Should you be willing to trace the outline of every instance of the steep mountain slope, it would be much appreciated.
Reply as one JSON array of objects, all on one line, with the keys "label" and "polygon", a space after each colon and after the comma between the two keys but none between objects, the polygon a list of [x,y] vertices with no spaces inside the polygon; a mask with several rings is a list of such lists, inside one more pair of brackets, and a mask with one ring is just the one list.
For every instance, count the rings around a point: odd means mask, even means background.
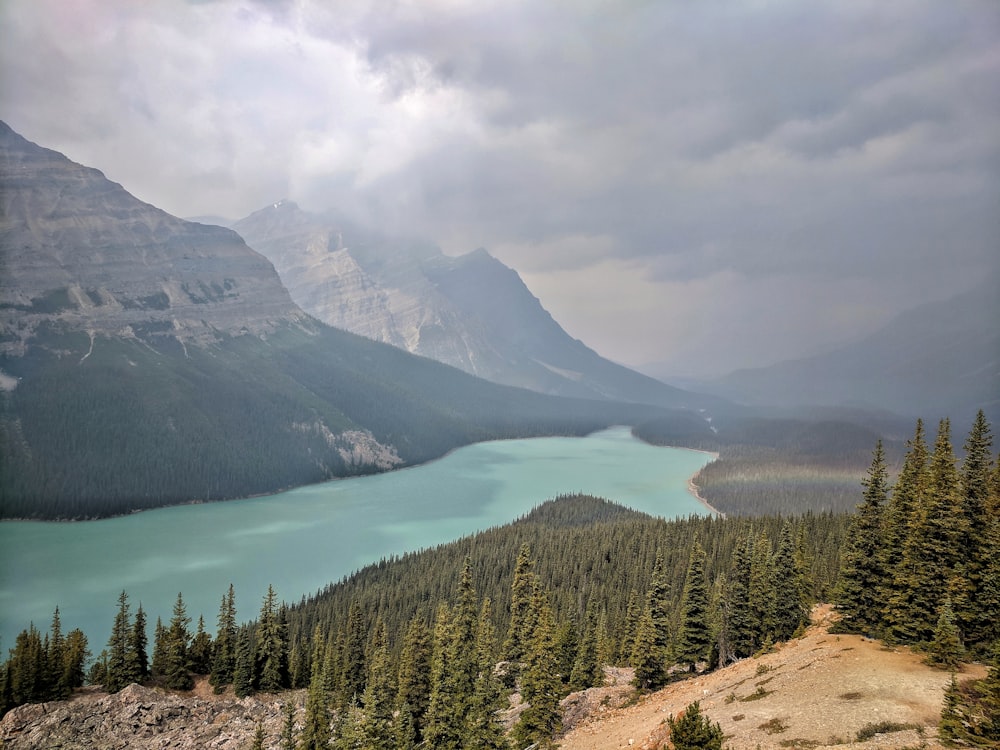
[{"label": "steep mountain slope", "polygon": [[182,221],[138,200],[99,173],[31,143],[0,123],[0,513],[0,517],[90,517],[185,501],[243,496],[344,475],[376,471],[434,458],[459,445],[488,438],[560,433],[578,434],[611,424],[636,422],[643,409],[602,402],[562,400],[491,384],[435,362],[328,327],[309,317],[293,303],[270,263],[229,230]]},{"label": "steep mountain slope", "polygon": [[351,223],[302,211],[296,204],[284,201],[260,210],[232,225],[250,245],[271,259],[296,303],[324,322],[452,365],[492,381],[553,394],[643,402],[673,407],[706,407],[718,400],[685,392],[608,361],[565,332],[526,287],[517,273],[481,249],[460,257],[447,257],[433,246],[386,237]]},{"label": "steep mountain slope", "polygon": [[979,407],[985,409],[993,422],[1000,413],[1000,300],[998,279],[990,279],[968,292],[946,301],[922,305],[902,314],[880,330],[858,342],[821,356],[775,364],[769,367],[736,372],[708,387],[714,392],[746,403],[777,405],[814,404],[874,407],[934,419],[945,415],[965,423]]}]

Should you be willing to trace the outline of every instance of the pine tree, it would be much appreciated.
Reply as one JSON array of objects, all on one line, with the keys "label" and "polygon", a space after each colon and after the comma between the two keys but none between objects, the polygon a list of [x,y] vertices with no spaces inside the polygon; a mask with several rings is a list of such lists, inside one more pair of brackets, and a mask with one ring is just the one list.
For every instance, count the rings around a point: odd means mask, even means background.
[{"label": "pine tree", "polygon": [[118,610],[115,617],[110,638],[108,642],[108,665],[104,685],[105,689],[110,693],[115,693],[133,682],[139,681],[140,677],[136,672],[136,662],[134,652],[132,648],[132,624],[127,593],[123,590],[118,599]]},{"label": "pine tree", "polygon": [[148,652],[147,618],[140,602],[137,609],[134,623],[132,629],[130,644],[130,667],[133,671],[137,681],[146,680],[150,675]]},{"label": "pine tree", "polygon": [[754,653],[757,629],[757,624],[754,620],[750,604],[750,587],[754,541],[752,534],[737,543],[728,578],[729,584],[725,599],[725,616],[724,631],[728,636],[728,644],[720,644],[720,653],[724,663],[737,659],[749,657]]},{"label": "pine tree", "polygon": [[265,733],[263,723],[259,720],[256,725],[252,744],[250,750],[265,750]]},{"label": "pine tree", "polygon": [[[961,546],[966,552],[966,570],[967,590],[956,601],[956,622],[970,643],[985,643],[993,624],[1000,613],[983,600],[990,595],[986,589],[993,584],[984,578],[991,562],[1000,552],[1000,548],[992,547],[989,531],[992,487],[992,434],[984,413],[980,409],[964,446],[965,454],[961,472],[961,505],[964,516],[965,536]],[[984,611],[984,602],[990,611]]]},{"label": "pine tree", "polygon": [[711,722],[709,718],[701,714],[699,701],[691,703],[675,720],[673,714],[667,718],[670,731],[670,740],[676,750],[722,750],[724,735],[719,724]]},{"label": "pine tree", "polygon": [[689,664],[691,671],[695,670],[697,662],[708,660],[711,651],[712,639],[709,620],[709,608],[708,593],[705,577],[705,568],[706,554],[696,539],[692,548],[682,596],[681,613],[681,630],[676,657],[678,662]]},{"label": "pine tree", "polygon": [[352,600],[350,604],[342,652],[342,665],[339,681],[342,687],[342,697],[341,704],[345,706],[352,701],[359,700],[364,691],[366,678],[365,645],[366,635],[368,630],[363,618],[360,603],[356,600]]},{"label": "pine tree", "polygon": [[287,629],[283,621],[282,613],[279,609],[276,594],[273,587],[269,585],[268,590],[263,601],[257,626],[256,651],[256,669],[258,689],[264,692],[276,692],[288,687],[288,654]]},{"label": "pine tree", "polygon": [[254,666],[254,648],[249,628],[244,626],[238,629],[236,638],[235,659],[232,683],[236,697],[240,698],[248,696],[253,692],[255,683]]},{"label": "pine tree", "polygon": [[753,629],[752,653],[773,643],[775,630],[776,595],[771,543],[766,533],[762,531],[754,544],[751,566],[751,574],[749,586],[749,598],[750,614],[755,625]]},{"label": "pine tree", "polygon": [[805,577],[799,564],[791,524],[786,522],[782,529],[774,559],[776,599],[775,619],[776,627],[776,638],[781,641],[790,639],[802,625],[808,621],[809,608],[805,603],[809,601],[809,596],[805,591]]},{"label": "pine tree", "polygon": [[151,671],[154,677],[161,677],[165,674],[166,668],[166,655],[168,648],[168,632],[167,628],[163,626],[162,621],[158,616],[156,625],[154,629],[154,646],[151,664]]},{"label": "pine tree", "polygon": [[281,750],[297,750],[295,721],[296,713],[296,707],[293,701],[289,699],[282,704],[282,709],[283,719],[281,737]]},{"label": "pine tree", "polygon": [[390,665],[385,624],[380,621],[376,626],[375,644],[369,664],[369,669],[362,701],[363,709],[360,719],[359,732],[362,747],[375,749],[392,747],[393,737],[393,708],[390,697],[393,693],[392,677]]},{"label": "pine tree", "polygon": [[172,617],[166,633],[166,648],[164,662],[164,673],[165,683],[168,688],[179,690],[190,690],[193,686],[193,680],[188,669],[188,649],[190,637],[188,630],[190,619],[186,614],[186,610],[181,593],[178,593],[173,610]]},{"label": "pine tree", "polygon": [[299,746],[300,750],[328,750],[331,739],[329,698],[324,688],[323,675],[326,648],[321,629],[317,624],[313,634],[313,646],[311,664],[311,675],[306,700],[304,725]]},{"label": "pine tree", "polygon": [[554,739],[561,727],[561,714],[559,706],[560,686],[556,656],[554,650],[554,628],[551,609],[547,596],[540,585],[536,585],[532,599],[532,614],[530,618],[534,625],[521,685],[522,697],[529,705],[522,713],[512,732],[513,738],[522,747],[535,743],[541,748],[555,747]]},{"label": "pine tree", "polygon": [[[423,727],[431,690],[430,678],[431,672],[431,648],[430,635],[423,621],[415,616],[410,622],[403,640],[402,649],[399,662],[397,703],[401,716],[408,715],[412,728],[412,741],[414,745],[422,740]],[[405,744],[400,740],[399,745]]]},{"label": "pine tree", "polygon": [[564,684],[568,685],[576,656],[579,638],[574,618],[570,615],[559,624],[556,630],[554,645],[557,663],[557,668]]},{"label": "pine tree", "polygon": [[438,609],[434,630],[431,678],[431,690],[424,731],[424,740],[431,747],[442,750],[458,750],[462,746],[465,712],[461,710],[461,704],[466,697],[456,693],[456,687],[450,661],[455,651],[456,632],[450,609],[443,602]]},{"label": "pine tree", "polygon": [[[609,664],[613,662],[621,664],[631,663],[631,659],[634,653],[638,624],[644,609],[638,590],[632,589],[627,600],[621,638],[617,649],[612,658],[607,660]],[[605,627],[607,623],[605,619]]]},{"label": "pine tree", "polygon": [[49,633],[48,647],[45,660],[49,673],[45,681],[48,687],[48,695],[50,700],[62,700],[69,696],[71,688],[65,678],[65,641],[62,634],[59,608],[55,607]]},{"label": "pine tree", "polygon": [[889,483],[882,442],[879,440],[876,445],[871,466],[863,483],[864,489],[863,500],[851,522],[841,556],[841,567],[836,601],[843,625],[848,631],[873,636],[883,628],[881,592],[885,590],[888,576],[882,565],[882,554],[884,522],[883,516],[888,497]]},{"label": "pine tree", "polygon": [[581,639],[570,677],[570,690],[577,691],[602,685],[604,676],[598,656],[598,624],[594,614],[592,602],[589,601],[585,618],[586,626]]},{"label": "pine tree", "polygon": [[516,665],[523,661],[526,653],[528,636],[526,623],[531,605],[532,592],[535,578],[534,565],[528,544],[522,544],[516,559],[511,589],[510,619],[507,635],[502,648],[502,659],[512,663],[516,672]]},{"label": "pine tree", "polygon": [[662,650],[657,645],[656,631],[650,609],[646,607],[639,619],[633,644],[633,652],[630,662],[634,670],[634,685],[641,690],[654,690],[666,683],[666,671],[665,656]]},{"label": "pine tree", "polygon": [[214,687],[217,693],[222,692],[225,686],[232,682],[235,668],[237,631],[234,586],[230,584],[227,594],[223,597],[217,622],[217,632],[214,644],[210,682]]},{"label": "pine tree", "polygon": [[478,619],[476,639],[476,674],[469,714],[467,720],[465,747],[480,750],[507,750],[508,746],[502,724],[497,720],[497,714],[505,703],[499,681],[494,672],[495,634],[492,622],[490,599],[486,598],[483,602]]},{"label": "pine tree", "polygon": [[85,679],[84,667],[90,656],[90,652],[88,648],[88,641],[82,630],[76,628],[69,632],[65,641],[63,666],[64,672],[63,682],[70,690],[84,685]]},{"label": "pine tree", "polygon": [[188,655],[189,661],[189,667],[195,674],[202,675],[209,674],[211,667],[213,646],[211,637],[205,630],[203,617],[199,616],[196,632],[191,641]]},{"label": "pine tree", "polygon": [[[903,559],[896,571],[894,587],[896,591],[889,603],[888,611],[893,611],[893,635],[905,642],[927,642],[933,637],[938,604],[954,592],[963,575],[959,567],[963,562],[961,544],[966,536],[966,525],[960,502],[958,476],[950,440],[950,424],[942,419],[928,469],[928,487],[921,504],[917,507],[904,548]],[[966,592],[960,589],[956,592],[963,597]]]},{"label": "pine tree", "polygon": [[883,585],[878,594],[883,603],[882,620],[889,636],[897,630],[906,618],[888,603],[901,596],[905,596],[902,571],[904,552],[917,511],[923,504],[929,483],[927,465],[929,455],[926,444],[923,421],[918,418],[913,438],[908,441],[906,454],[896,485],[892,488],[883,517],[882,547],[879,557],[880,567],[885,573]]},{"label": "pine tree", "polygon": [[941,608],[934,633],[925,662],[936,667],[954,672],[959,668],[964,651],[950,601],[946,599]]}]

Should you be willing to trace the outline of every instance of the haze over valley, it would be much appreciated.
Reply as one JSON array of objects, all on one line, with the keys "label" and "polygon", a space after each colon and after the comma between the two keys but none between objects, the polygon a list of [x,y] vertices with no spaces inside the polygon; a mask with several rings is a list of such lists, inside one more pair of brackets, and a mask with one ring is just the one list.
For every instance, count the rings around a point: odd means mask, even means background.
[{"label": "haze over valley", "polygon": [[[963,3],[548,3],[211,0],[207,2],[12,1],[0,6],[0,746],[85,748],[88,742],[313,750],[595,748],[625,735],[645,747],[755,748],[788,731],[782,746],[988,745],[1000,737],[1000,477],[993,428],[1000,420],[1000,98],[1000,7],[986,0]],[[862,688],[834,696],[801,671],[834,659],[838,632],[896,650],[881,675],[878,702]],[[807,713],[845,705],[819,737]],[[922,690],[919,712],[905,697]]]}]

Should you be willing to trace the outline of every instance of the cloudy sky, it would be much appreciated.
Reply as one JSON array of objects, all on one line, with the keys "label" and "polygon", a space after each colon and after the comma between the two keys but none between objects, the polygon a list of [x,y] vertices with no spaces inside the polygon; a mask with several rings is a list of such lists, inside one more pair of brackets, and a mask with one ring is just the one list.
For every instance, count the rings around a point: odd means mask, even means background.
[{"label": "cloudy sky", "polygon": [[215,214],[235,219],[287,197],[308,209],[334,209],[400,233],[430,238],[452,255],[482,246],[516,269],[563,327],[605,355],[632,365],[659,361],[674,375],[707,375],[823,350],[872,330],[903,309],[960,292],[1000,267],[1000,4],[994,0],[739,0],[609,0],[362,0],[267,2],[143,0],[5,0],[0,3],[0,118],[29,139],[100,169],[140,198],[181,216]]}]

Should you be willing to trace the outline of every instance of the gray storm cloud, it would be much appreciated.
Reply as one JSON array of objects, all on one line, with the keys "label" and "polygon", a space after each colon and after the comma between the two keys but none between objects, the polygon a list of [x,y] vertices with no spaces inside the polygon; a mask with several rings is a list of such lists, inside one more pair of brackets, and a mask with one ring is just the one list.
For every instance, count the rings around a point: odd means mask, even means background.
[{"label": "gray storm cloud", "polygon": [[0,7],[0,99],[4,119],[25,136],[102,170],[140,197],[178,215],[219,214],[236,218],[284,196],[315,209],[331,208],[402,234],[427,236],[452,254],[483,246],[519,271],[559,322],[600,352],[631,364],[661,360],[679,374],[706,374],[819,351],[871,330],[907,307],[960,292],[1000,264],[1000,6],[993,2],[518,3],[458,2],[133,3],[12,0]]}]

